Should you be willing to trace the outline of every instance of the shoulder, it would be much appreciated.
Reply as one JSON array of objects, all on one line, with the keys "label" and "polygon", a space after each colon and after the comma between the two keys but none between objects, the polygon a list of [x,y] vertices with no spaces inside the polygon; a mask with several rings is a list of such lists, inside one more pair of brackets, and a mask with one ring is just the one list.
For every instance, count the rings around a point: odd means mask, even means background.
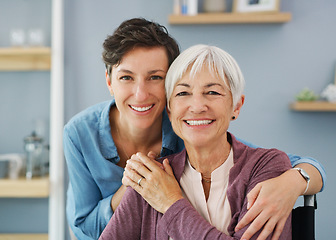
[{"label": "shoulder", "polygon": [[106,111],[108,112],[111,105],[114,104],[114,101],[106,101],[94,105],[89,107],[82,111],[78,113],[70,119],[68,123],[64,126],[64,130],[65,134],[70,133],[74,131],[80,131],[80,129],[85,128],[93,128],[98,127],[96,123],[100,121],[102,114]]},{"label": "shoulder", "polygon": [[291,168],[291,163],[286,153],[277,149],[256,148],[250,147],[235,139],[232,134],[232,145],[234,157],[234,166],[231,171],[231,174],[236,177],[240,176],[243,171],[245,176],[253,176],[258,175],[262,173],[266,173],[273,176],[279,175],[285,171]]},{"label": "shoulder", "polygon": [[287,164],[288,163],[290,167],[291,166],[290,161],[286,153],[280,150],[274,148],[270,149],[263,148],[259,147],[257,148],[251,147],[240,141],[235,138],[234,135],[230,134],[229,137],[232,139],[230,139],[234,153],[234,161],[235,163],[242,162],[248,162],[254,165],[258,163],[258,162],[279,161]]}]

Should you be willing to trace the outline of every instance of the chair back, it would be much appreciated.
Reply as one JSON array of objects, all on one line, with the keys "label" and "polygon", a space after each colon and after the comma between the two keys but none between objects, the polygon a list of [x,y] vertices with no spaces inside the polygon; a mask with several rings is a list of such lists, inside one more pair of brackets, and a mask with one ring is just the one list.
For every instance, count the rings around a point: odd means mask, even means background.
[{"label": "chair back", "polygon": [[317,209],[317,206],[316,195],[306,195],[308,196],[304,196],[304,206],[296,207],[298,208],[293,209],[292,214],[292,240],[315,240],[315,209]]}]

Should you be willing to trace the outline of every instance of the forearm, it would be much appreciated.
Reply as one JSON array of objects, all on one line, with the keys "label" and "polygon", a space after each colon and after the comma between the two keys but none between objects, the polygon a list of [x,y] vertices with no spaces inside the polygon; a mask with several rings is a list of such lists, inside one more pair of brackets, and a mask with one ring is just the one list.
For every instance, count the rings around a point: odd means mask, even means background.
[{"label": "forearm", "polygon": [[[302,163],[297,165],[294,167],[299,167],[306,171],[308,174],[310,178],[310,182],[307,190],[305,194],[303,195],[313,195],[318,193],[321,189],[323,185],[323,183],[322,178],[320,173],[315,167],[310,164],[306,163]],[[303,178],[301,177],[299,173],[298,172],[299,177]]]},{"label": "forearm", "polygon": [[[287,153],[288,156],[291,162],[293,167],[295,166],[300,167],[301,165],[302,164],[306,164],[302,166],[308,166],[309,168],[311,167],[307,165],[310,165],[315,168],[311,168],[312,172],[311,174],[314,174],[310,177],[312,178],[313,176],[314,180],[314,183],[311,182],[310,184],[314,185],[307,190],[307,194],[314,194],[319,193],[314,190],[319,189],[318,191],[323,191],[324,186],[326,182],[327,178],[323,165],[315,159],[310,157],[303,157],[296,155]],[[238,139],[238,140],[251,147],[256,148],[261,147],[245,141],[242,139]],[[315,178],[315,174],[319,174],[318,175],[317,178]],[[307,173],[310,175],[308,171],[310,171],[310,169],[308,169]],[[301,167],[302,169],[307,170],[303,167]],[[314,184],[317,183],[316,185]],[[320,185],[321,182],[321,187]]]},{"label": "forearm", "polygon": [[[321,179],[321,183],[322,185],[320,189],[319,187],[319,191],[323,191],[324,187],[325,183],[326,185],[327,177],[323,165],[313,158],[309,157],[301,157],[296,155],[290,154],[288,154],[289,157],[291,161],[293,167],[300,167],[302,163],[303,164],[306,164],[302,166],[307,166],[311,165],[313,171],[316,175],[316,173],[320,175],[321,176],[317,177]],[[306,170],[304,167],[302,169]],[[305,171],[309,174],[310,176],[309,172]],[[309,168],[308,171],[310,171]]]},{"label": "forearm", "polygon": [[75,223],[74,225],[81,229],[84,235],[90,237],[90,239],[98,239],[98,238],[106,226],[110,219],[112,215],[112,211],[110,205],[111,200],[111,196],[108,197],[98,202],[95,208],[89,213],[88,214],[83,211],[75,211],[79,214],[84,213],[82,214],[86,214],[85,216],[81,217],[75,219]]},{"label": "forearm", "polygon": [[164,229],[168,235],[174,239],[203,239],[201,240],[210,239],[216,239],[227,240],[240,239],[228,236],[218,230],[203,218],[190,204],[186,199],[182,199],[172,205],[163,216],[158,223],[160,229]]},{"label": "forearm", "polygon": [[122,185],[121,186],[113,196],[111,200],[111,207],[113,212],[115,212],[116,209],[120,203],[123,196],[126,190],[126,186]]},{"label": "forearm", "polygon": [[[121,202],[116,210],[116,211],[99,238],[99,240],[112,239],[141,239],[141,231],[143,211],[142,206],[142,198],[134,191],[130,188],[124,188],[128,191],[125,191],[125,198]],[[129,220],[131,216],[131,221]]]}]

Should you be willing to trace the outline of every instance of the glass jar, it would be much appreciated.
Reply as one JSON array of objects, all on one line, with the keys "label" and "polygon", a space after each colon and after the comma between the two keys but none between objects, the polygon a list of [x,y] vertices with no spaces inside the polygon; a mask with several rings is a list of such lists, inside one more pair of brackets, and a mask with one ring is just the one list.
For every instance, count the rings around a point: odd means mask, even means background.
[{"label": "glass jar", "polygon": [[31,179],[32,177],[39,176],[43,175],[43,158],[42,160],[43,152],[43,139],[37,135],[34,131],[31,135],[24,138],[24,147],[26,154],[26,177],[27,179]]},{"label": "glass jar", "polygon": [[226,0],[203,0],[203,11],[206,12],[225,12],[226,8]]}]

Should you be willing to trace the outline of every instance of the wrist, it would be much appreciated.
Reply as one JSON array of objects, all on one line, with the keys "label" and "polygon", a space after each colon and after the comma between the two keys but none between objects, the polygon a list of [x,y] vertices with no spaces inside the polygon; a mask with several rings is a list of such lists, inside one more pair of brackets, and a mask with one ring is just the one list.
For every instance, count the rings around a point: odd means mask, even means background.
[{"label": "wrist", "polygon": [[[307,191],[309,187],[310,179],[310,178],[306,171],[301,168],[297,167],[290,169],[293,170],[298,173],[299,178],[302,180],[304,180],[304,187],[305,185],[303,192],[302,190],[300,195],[304,195]],[[303,181],[298,180],[301,182]]]},{"label": "wrist", "polygon": [[169,203],[167,204],[162,212],[164,215],[168,209],[178,201],[181,199],[183,199],[183,196],[177,196],[175,197],[169,201]]}]

